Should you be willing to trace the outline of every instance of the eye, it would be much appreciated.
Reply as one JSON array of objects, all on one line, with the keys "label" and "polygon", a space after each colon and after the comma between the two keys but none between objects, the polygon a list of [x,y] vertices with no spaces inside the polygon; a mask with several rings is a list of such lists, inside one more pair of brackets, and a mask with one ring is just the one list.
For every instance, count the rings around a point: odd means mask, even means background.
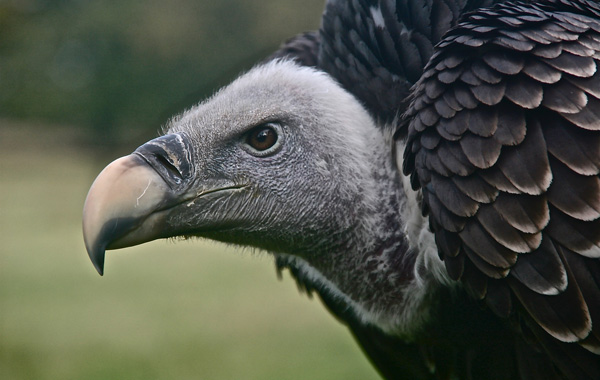
[{"label": "eye", "polygon": [[254,128],[247,134],[246,142],[250,147],[259,152],[263,152],[276,145],[278,138],[278,134],[275,125],[271,123],[267,123]]}]

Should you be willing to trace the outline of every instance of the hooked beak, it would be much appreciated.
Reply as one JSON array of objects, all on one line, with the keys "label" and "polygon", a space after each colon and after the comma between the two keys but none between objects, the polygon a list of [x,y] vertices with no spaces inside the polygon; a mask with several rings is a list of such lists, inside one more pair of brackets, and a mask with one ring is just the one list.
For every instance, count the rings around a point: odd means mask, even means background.
[{"label": "hooked beak", "polygon": [[82,225],[85,245],[91,260],[101,276],[103,273],[105,250],[122,248],[173,235],[165,223],[171,208],[185,200],[184,194],[190,182],[191,174],[189,163],[190,147],[181,135],[175,134],[161,137],[144,144],[132,154],[115,160],[102,171],[91,186],[84,205]]}]

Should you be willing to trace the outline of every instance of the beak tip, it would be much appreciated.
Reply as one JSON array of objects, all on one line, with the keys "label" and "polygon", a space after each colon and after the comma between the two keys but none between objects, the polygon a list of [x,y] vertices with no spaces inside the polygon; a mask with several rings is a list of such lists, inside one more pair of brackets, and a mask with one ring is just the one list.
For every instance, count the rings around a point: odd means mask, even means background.
[{"label": "beak tip", "polygon": [[95,262],[94,267],[95,267],[97,271],[100,276],[103,276],[103,266],[104,266],[102,262],[102,264],[98,264],[98,266]]},{"label": "beak tip", "polygon": [[86,247],[88,252],[89,257],[96,270],[99,274],[101,276],[103,276],[104,269],[105,253],[105,249],[101,247],[97,247],[97,249],[91,249],[88,247]]},{"label": "beak tip", "polygon": [[101,255],[97,255],[93,258],[91,254],[90,257],[95,268],[101,277],[102,275],[103,277],[104,267],[104,250]]}]

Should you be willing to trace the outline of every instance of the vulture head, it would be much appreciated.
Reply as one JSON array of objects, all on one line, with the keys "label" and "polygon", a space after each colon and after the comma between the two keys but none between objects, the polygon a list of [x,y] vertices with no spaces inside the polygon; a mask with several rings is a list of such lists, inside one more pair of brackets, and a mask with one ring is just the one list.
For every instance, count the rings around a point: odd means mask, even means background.
[{"label": "vulture head", "polygon": [[[97,270],[102,274],[106,249],[122,248],[160,238],[177,237],[202,237],[269,251],[327,285],[328,290],[346,298],[359,309],[371,310],[384,297],[398,297],[401,287],[387,286],[388,294],[382,294],[372,277],[379,268],[378,278],[393,285],[402,285],[412,274],[402,272],[402,262],[388,262],[382,254],[390,250],[406,249],[406,243],[398,231],[400,196],[399,177],[392,152],[392,136],[376,126],[373,119],[361,104],[326,73],[285,60],[275,60],[251,70],[207,100],[172,120],[163,136],[147,142],[130,155],[116,160],[104,169],[92,185],[84,206],[83,225],[86,247]],[[356,277],[372,278],[370,287],[357,290]]]}]

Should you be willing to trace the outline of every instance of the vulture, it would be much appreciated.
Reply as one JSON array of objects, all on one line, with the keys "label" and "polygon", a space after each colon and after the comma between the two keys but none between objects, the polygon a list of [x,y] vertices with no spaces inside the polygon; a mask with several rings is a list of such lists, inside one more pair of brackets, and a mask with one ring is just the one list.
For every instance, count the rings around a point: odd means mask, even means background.
[{"label": "vulture", "polygon": [[92,184],[83,209],[83,231],[87,252],[101,275],[106,251],[169,237],[202,237],[272,253],[279,272],[287,268],[303,290],[318,294],[326,306],[350,331],[384,379],[600,379],[600,3],[588,0],[500,1],[486,0],[328,0],[319,31],[301,34],[283,44],[280,49],[207,99],[168,122],[163,135],[138,147],[133,153],[109,164]]}]

